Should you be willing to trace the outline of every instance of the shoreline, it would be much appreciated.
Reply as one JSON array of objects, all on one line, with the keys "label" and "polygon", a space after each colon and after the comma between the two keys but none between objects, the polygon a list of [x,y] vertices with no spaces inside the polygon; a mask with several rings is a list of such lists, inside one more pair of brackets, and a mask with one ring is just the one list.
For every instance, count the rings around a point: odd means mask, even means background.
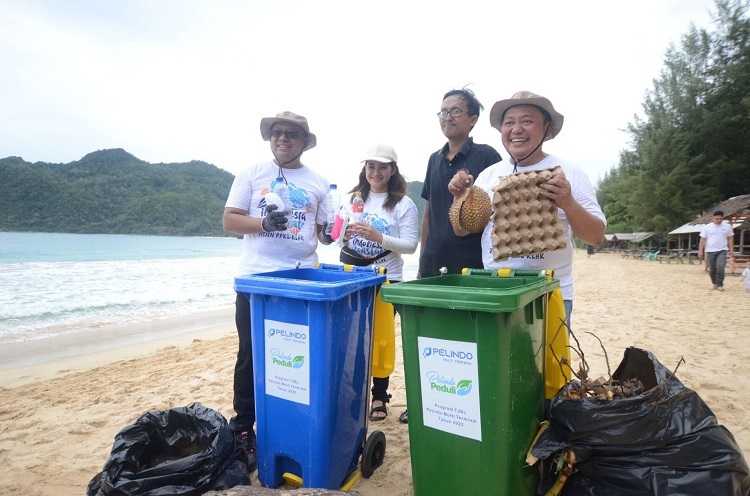
[{"label": "shoreline", "polygon": [[235,334],[234,305],[225,305],[212,310],[199,311],[189,314],[168,316],[144,322],[120,324],[109,324],[77,331],[66,332],[39,339],[5,343],[0,348],[0,387],[12,387],[40,380],[50,379],[64,373],[85,370],[123,360],[136,358],[151,354],[165,347],[189,345],[194,339],[214,339]]}]

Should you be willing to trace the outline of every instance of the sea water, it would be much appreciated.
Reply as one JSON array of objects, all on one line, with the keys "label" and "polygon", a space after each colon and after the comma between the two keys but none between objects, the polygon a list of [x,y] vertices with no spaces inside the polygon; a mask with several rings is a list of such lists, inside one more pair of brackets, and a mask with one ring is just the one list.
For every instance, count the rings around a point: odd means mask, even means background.
[{"label": "sea water", "polygon": [[[16,233],[0,232],[0,344],[38,339],[70,331],[93,330],[106,325],[135,323],[213,309],[234,304],[233,278],[236,274],[240,249],[240,240],[235,238],[43,233]],[[339,247],[319,245],[318,252],[321,262],[337,263]],[[417,257],[412,255],[405,258],[405,276],[408,280],[416,275]]]}]

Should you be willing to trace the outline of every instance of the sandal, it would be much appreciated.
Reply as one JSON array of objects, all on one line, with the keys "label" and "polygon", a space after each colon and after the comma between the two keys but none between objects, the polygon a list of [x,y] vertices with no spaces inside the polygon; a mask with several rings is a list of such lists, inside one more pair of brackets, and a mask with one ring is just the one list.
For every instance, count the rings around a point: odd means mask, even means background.
[{"label": "sandal", "polygon": [[404,424],[408,424],[408,410],[406,410],[400,414],[399,418],[399,422]]},{"label": "sandal", "polygon": [[374,399],[372,400],[370,412],[369,417],[370,421],[376,422],[385,420],[388,414],[387,407],[385,402],[381,400]]}]

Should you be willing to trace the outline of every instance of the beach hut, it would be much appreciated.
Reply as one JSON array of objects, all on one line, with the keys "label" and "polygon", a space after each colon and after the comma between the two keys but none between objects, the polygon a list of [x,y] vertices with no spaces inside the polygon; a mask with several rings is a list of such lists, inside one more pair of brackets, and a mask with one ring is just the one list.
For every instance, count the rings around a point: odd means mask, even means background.
[{"label": "beach hut", "polygon": [[750,194],[730,198],[709,209],[691,221],[669,232],[667,236],[667,248],[669,253],[674,255],[689,256],[697,255],[700,231],[712,221],[712,215],[714,211],[719,210],[724,211],[725,219],[732,227],[734,231],[734,243],[733,250],[737,259],[737,263],[744,265],[750,260]]},{"label": "beach hut", "polygon": [[658,242],[654,232],[632,232],[630,233],[617,233],[605,234],[605,239],[604,248],[609,251],[634,250],[651,250],[655,249]]}]

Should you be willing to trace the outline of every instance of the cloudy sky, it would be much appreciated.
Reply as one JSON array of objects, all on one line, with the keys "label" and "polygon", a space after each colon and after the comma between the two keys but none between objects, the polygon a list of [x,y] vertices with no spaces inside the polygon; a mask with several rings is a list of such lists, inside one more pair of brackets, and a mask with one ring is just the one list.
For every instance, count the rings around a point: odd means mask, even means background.
[{"label": "cloudy sky", "polygon": [[[566,118],[562,133],[544,148],[582,166],[595,182],[617,163],[619,152],[629,144],[624,128],[640,110],[644,95],[663,66],[664,55],[671,42],[677,44],[692,24],[711,29],[712,0],[552,1],[424,2],[410,1],[166,1],[0,0],[0,110],[0,157],[15,155],[30,161],[70,162],[96,149],[120,147],[149,162],[208,161],[235,174],[248,164],[270,158],[269,146],[259,138],[259,118],[289,109],[307,116],[320,146],[304,155],[304,161],[332,181],[353,186],[363,151],[374,142],[392,143],[399,154],[399,163],[408,180],[423,180],[428,155],[444,143],[435,114],[446,90],[469,85],[489,111],[492,103],[524,88],[547,96]],[[485,112],[475,130],[475,141],[489,143],[505,154]]]}]

